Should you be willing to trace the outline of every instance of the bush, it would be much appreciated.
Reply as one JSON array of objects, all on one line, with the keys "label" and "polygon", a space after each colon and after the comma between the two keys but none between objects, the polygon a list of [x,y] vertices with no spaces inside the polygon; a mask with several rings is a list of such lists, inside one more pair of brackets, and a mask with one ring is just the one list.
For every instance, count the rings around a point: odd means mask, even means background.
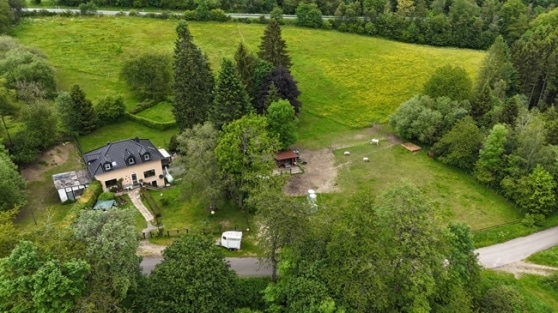
[{"label": "bush", "polygon": [[100,125],[106,125],[117,121],[123,117],[125,112],[125,105],[121,96],[117,98],[110,96],[104,96],[99,102],[95,108],[99,121]]},{"label": "bush", "polygon": [[235,298],[237,302],[236,305],[237,308],[249,308],[253,310],[260,310],[262,311],[266,309],[266,304],[263,297],[263,292],[270,282],[270,279],[266,277],[252,277],[248,278],[237,278],[237,290]]},{"label": "bush", "polygon": [[229,20],[229,18],[226,14],[224,10],[220,9],[214,9],[210,11],[210,20],[215,21],[224,22]]},{"label": "bush", "polygon": [[193,21],[198,20],[198,16],[196,12],[197,11],[190,10],[186,10],[184,13],[183,18],[188,21]]},{"label": "bush", "polygon": [[79,6],[80,14],[83,15],[93,15],[97,13],[97,7],[94,2],[90,2],[92,1],[85,3],[81,3]]},{"label": "bush", "polygon": [[516,313],[525,312],[525,302],[521,293],[511,286],[505,285],[500,285],[502,286],[495,287],[488,290],[480,301],[480,312],[493,313]]},{"label": "bush", "polygon": [[100,194],[97,200],[100,201],[115,200],[115,194],[111,192],[104,192]]},{"label": "bush", "polygon": [[84,191],[82,195],[78,200],[77,205],[81,208],[92,208],[96,202],[98,197],[103,191],[101,182],[97,181],[93,181]]},{"label": "bush", "polygon": [[151,99],[158,101],[165,99],[171,93],[172,75],[172,63],[170,55],[158,53],[138,53],[134,58],[125,62],[120,72],[120,78],[125,81],[129,89],[133,92],[136,97],[143,99]]},{"label": "bush", "polygon": [[138,12],[135,10],[131,10],[128,12],[128,16],[138,16]]},{"label": "bush", "polygon": [[145,100],[134,107],[132,110],[131,108],[130,113],[132,114],[136,114],[154,106],[155,104],[156,106],[156,102],[152,100]]}]

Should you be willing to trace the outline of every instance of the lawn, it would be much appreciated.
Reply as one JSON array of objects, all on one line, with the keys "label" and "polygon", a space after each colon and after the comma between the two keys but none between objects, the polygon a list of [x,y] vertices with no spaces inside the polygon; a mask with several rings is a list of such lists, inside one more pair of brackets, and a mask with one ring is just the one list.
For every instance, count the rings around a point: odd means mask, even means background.
[{"label": "lawn", "polygon": [[[35,223],[39,224],[50,223],[54,225],[62,223],[67,213],[73,205],[69,204],[62,204],[52,181],[52,175],[82,168],[80,161],[79,155],[75,149],[70,144],[61,148],[55,148],[47,152],[43,155],[43,161],[35,165],[33,172],[38,173],[33,176],[32,181],[28,181],[28,196],[27,203],[21,210],[16,222],[25,228],[34,227]],[[62,163],[46,162],[44,159],[57,158],[63,154],[69,154],[62,159],[67,159]]]},{"label": "lawn", "polygon": [[[369,188],[374,194],[378,194],[391,184],[404,179],[409,180],[420,188],[428,198],[433,200],[444,221],[457,221],[466,223],[474,230],[510,222],[520,219],[521,215],[506,199],[492,191],[487,189],[480,185],[470,176],[460,171],[433,160],[424,152],[411,153],[398,145],[391,146],[387,141],[378,146],[368,144],[363,144],[339,150],[334,151],[338,171],[337,182],[342,191],[338,201],[339,206],[347,194],[351,194],[363,188]],[[363,162],[362,157],[368,157],[371,162]],[[350,151],[350,156],[343,155],[346,150]],[[332,201],[336,201],[336,196],[332,196]]]},{"label": "lawn", "polygon": [[160,102],[154,106],[145,110],[144,110],[137,114],[139,116],[158,122],[174,122],[174,116],[171,111],[172,107],[172,104],[167,102]]},{"label": "lawn", "polygon": [[138,137],[143,138],[150,139],[156,147],[166,148],[169,142],[171,136],[177,132],[175,128],[164,131],[156,130],[133,121],[127,120],[116,124],[105,126],[86,136],[80,137],[80,143],[84,153],[105,145],[109,142]]},{"label": "lawn", "polygon": [[556,267],[558,267],[558,246],[545,250],[532,255],[527,258],[527,261],[538,264]]},{"label": "lawn", "polygon": [[[436,67],[450,64],[464,67],[471,77],[475,77],[485,52],[480,51],[422,46],[332,31],[315,30],[284,26],[283,37],[286,41],[294,64],[292,71],[302,93],[300,98],[303,104],[301,119],[300,142],[304,144],[322,141],[341,130],[364,127],[373,122],[384,122],[400,103],[420,92],[423,84]],[[71,18],[52,17],[25,20],[16,32],[16,37],[25,44],[36,46],[45,52],[56,69],[60,87],[66,91],[74,84],[79,84],[94,102],[104,95],[122,95],[128,108],[135,106],[140,100],[133,97],[119,77],[119,71],[125,61],[142,52],[153,51],[172,54],[175,37],[176,20],[163,20],[134,17],[77,17]],[[243,41],[255,52],[265,25],[247,24],[190,22],[190,29],[195,41],[209,57],[213,71],[217,73],[223,57],[232,57],[239,41]]]},{"label": "lawn", "polygon": [[[232,205],[226,204],[222,207],[217,208],[214,215],[211,215],[209,208],[202,207],[196,198],[183,199],[181,192],[183,190],[178,186],[159,191],[150,191],[152,197],[158,203],[162,213],[158,221],[164,228],[164,233],[170,232],[171,238],[154,238],[151,242],[159,244],[168,244],[173,239],[172,236],[189,232],[212,234],[216,240],[223,231],[232,230],[240,230],[244,231],[242,243],[242,251],[232,253],[231,256],[248,255],[258,252],[257,248],[254,244],[255,239],[251,232],[245,230],[252,228],[250,215],[238,209]],[[161,201],[166,198],[168,201]]]}]

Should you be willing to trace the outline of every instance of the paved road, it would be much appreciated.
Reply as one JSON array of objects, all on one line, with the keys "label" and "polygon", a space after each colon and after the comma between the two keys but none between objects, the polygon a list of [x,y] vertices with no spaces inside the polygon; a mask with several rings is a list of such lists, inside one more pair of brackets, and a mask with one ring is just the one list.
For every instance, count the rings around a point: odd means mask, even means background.
[{"label": "paved road", "polygon": [[[271,276],[271,268],[267,266],[260,266],[258,258],[225,258],[231,264],[231,268],[236,271],[239,276],[249,277],[266,276]],[[148,274],[152,271],[156,264],[160,263],[163,259],[160,257],[144,257],[141,264],[143,274]]]},{"label": "paved road", "polygon": [[554,227],[525,237],[516,238],[507,242],[478,249],[476,251],[479,255],[479,263],[486,268],[493,268],[513,263],[522,260],[535,253],[552,247],[558,245],[558,227]]},{"label": "paved road", "polygon": [[[24,8],[23,11],[36,11],[45,10],[50,12],[59,13],[63,13],[69,11],[76,13],[80,13],[80,9],[71,9],[49,8],[32,8]],[[232,18],[250,18],[255,19],[261,16],[265,16],[266,18],[270,18],[270,14],[260,14],[238,13],[226,13],[226,15]],[[118,10],[96,10],[97,14],[112,16],[119,14],[121,11]],[[136,11],[139,15],[143,16],[149,13],[160,14],[162,12],[146,12],[138,9],[134,11]],[[287,15],[283,14],[283,19],[296,19],[296,15]],[[331,19],[335,18],[335,16],[322,16],[322,19]],[[130,11],[122,11],[127,14]]]},{"label": "paved road", "polygon": [[[476,251],[479,255],[479,263],[486,268],[494,268],[514,263],[522,260],[535,253],[558,245],[558,227],[554,227],[528,236],[514,239],[507,242],[478,249]],[[239,276],[271,276],[271,268],[267,266],[260,266],[258,258],[225,258],[231,264],[231,268],[236,271]],[[141,265],[144,274],[149,274],[157,263],[161,263],[162,257],[144,257]]]}]

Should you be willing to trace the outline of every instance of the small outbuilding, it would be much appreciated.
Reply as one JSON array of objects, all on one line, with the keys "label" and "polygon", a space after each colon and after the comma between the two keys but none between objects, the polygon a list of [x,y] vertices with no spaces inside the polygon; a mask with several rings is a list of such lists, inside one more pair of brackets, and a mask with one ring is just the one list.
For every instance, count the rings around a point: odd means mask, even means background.
[{"label": "small outbuilding", "polygon": [[74,171],[56,174],[52,175],[53,182],[56,190],[57,190],[61,202],[69,201],[67,200],[73,201],[79,198],[83,193],[87,186],[91,183],[91,179],[87,170],[81,170],[77,171]]},{"label": "small outbuilding", "polygon": [[275,160],[278,168],[279,167],[283,167],[287,168],[292,167],[297,165],[298,156],[294,151],[290,150],[288,151],[284,151],[280,152],[275,155]]},{"label": "small outbuilding", "polygon": [[101,210],[105,211],[115,206],[116,202],[115,200],[100,200],[98,201],[97,201],[93,208],[95,210]]}]

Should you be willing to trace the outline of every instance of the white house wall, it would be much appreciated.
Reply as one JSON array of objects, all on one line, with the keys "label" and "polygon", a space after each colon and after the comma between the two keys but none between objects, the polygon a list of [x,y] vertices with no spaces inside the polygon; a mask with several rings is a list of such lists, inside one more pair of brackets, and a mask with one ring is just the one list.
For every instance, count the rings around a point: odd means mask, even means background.
[{"label": "white house wall", "polygon": [[[117,181],[122,178],[122,183],[123,187],[132,185],[132,174],[135,173],[137,177],[138,183],[141,179],[144,184],[152,184],[153,181],[156,181],[158,187],[164,186],[164,178],[159,178],[160,176],[163,177],[163,171],[162,167],[161,160],[156,160],[151,162],[144,162],[130,166],[126,168],[117,170],[112,170],[96,175],[96,179],[100,181],[102,185],[104,191],[108,191],[107,190],[105,182],[111,180],[116,179]],[[151,177],[145,178],[143,173],[151,170],[155,170],[155,175]]]}]

